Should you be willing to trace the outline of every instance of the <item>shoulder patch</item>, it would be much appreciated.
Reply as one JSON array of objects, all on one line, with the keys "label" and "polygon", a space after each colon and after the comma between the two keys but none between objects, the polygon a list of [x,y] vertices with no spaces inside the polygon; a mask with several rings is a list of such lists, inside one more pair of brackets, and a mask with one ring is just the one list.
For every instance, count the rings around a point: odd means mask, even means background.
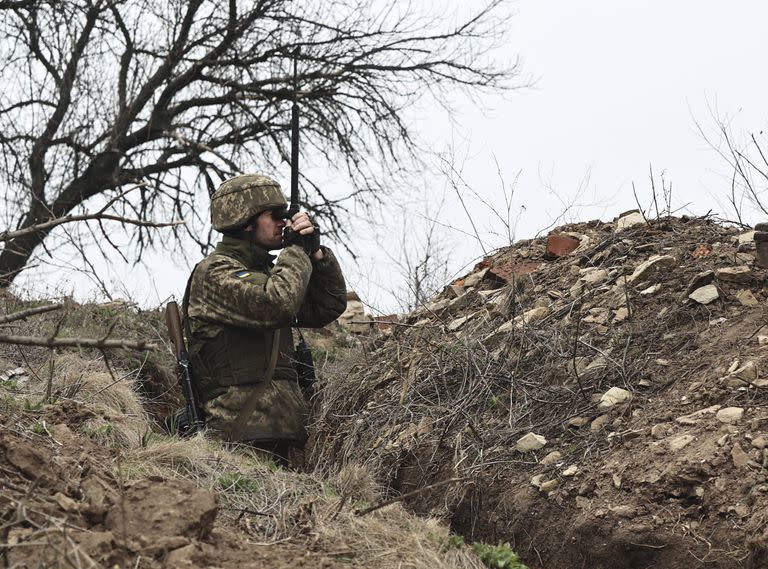
[{"label": "shoulder patch", "polygon": [[242,270],[235,272],[234,276],[241,279],[246,278],[252,274],[250,271],[245,270]]}]

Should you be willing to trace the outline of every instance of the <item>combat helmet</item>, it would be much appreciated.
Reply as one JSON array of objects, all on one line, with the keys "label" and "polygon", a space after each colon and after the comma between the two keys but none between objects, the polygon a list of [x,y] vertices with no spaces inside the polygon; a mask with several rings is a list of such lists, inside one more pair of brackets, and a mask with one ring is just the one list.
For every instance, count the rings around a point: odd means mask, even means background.
[{"label": "combat helmet", "polygon": [[268,176],[257,174],[244,174],[225,181],[221,185],[211,197],[211,218],[213,230],[222,232],[237,228],[243,225],[254,216],[268,209],[284,208],[288,205],[278,182]]}]

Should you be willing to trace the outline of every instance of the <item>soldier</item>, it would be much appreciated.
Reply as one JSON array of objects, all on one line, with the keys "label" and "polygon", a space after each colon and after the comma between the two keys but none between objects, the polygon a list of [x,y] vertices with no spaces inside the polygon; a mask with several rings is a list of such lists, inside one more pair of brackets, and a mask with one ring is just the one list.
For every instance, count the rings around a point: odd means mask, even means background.
[{"label": "soldier", "polygon": [[[329,324],[344,312],[346,305],[346,286],[339,264],[330,249],[320,245],[319,233],[306,213],[301,212],[286,221],[287,202],[278,183],[266,175],[245,174],[225,181],[211,197],[212,228],[224,235],[215,250],[193,269],[184,298],[184,310],[190,362],[209,430],[228,440],[246,441],[287,459],[292,449],[302,448],[306,440],[307,403],[298,383],[291,326],[320,327]],[[243,408],[256,405],[249,417],[238,417]],[[283,248],[276,261],[270,251]]]}]

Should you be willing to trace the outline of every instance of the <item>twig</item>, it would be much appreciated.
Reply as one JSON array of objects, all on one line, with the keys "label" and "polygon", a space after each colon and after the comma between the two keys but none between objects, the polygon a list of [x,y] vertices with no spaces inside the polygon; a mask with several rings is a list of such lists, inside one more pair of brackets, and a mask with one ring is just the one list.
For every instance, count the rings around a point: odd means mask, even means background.
[{"label": "twig", "polygon": [[411,497],[436,488],[442,486],[453,483],[469,481],[469,477],[461,477],[443,480],[396,497],[386,500],[375,505],[361,510],[356,510],[355,513],[358,516],[363,516],[394,503],[405,500]]}]

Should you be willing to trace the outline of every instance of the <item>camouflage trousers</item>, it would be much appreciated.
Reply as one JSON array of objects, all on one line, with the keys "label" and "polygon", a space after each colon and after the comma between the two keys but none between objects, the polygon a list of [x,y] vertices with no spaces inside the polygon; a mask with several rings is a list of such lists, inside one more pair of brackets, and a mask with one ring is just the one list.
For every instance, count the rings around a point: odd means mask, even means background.
[{"label": "camouflage trousers", "polygon": [[[307,439],[308,406],[300,388],[295,381],[283,380],[275,380],[247,386],[232,386],[223,394],[205,403],[206,426],[211,433],[227,441],[249,443],[267,450],[272,446],[303,447]],[[251,397],[257,397],[257,405],[241,433],[235,437],[233,431],[239,412]]]}]

